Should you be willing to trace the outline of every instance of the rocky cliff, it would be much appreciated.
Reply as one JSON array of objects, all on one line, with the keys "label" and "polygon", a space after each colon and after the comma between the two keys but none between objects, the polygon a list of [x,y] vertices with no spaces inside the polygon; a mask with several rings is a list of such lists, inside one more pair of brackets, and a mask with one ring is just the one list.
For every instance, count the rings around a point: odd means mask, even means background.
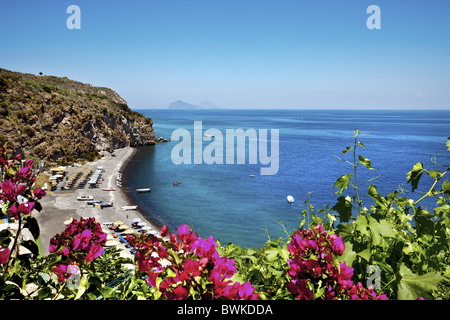
[{"label": "rocky cliff", "polygon": [[116,148],[154,144],[161,139],[155,137],[152,120],[137,112],[133,111],[127,106],[127,102],[111,89],[85,84],[65,78],[50,76],[39,76],[0,69],[0,144],[9,139],[28,156],[33,156],[41,159],[70,161],[79,157],[86,157],[91,158],[104,151],[111,152]]}]

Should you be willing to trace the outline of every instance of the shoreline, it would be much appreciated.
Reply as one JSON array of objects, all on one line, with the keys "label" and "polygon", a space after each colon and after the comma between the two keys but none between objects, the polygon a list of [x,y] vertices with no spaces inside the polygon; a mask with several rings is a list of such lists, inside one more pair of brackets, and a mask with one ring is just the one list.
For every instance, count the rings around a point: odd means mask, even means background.
[{"label": "shoreline", "polygon": [[[145,214],[141,207],[138,206],[136,210],[131,210],[127,212],[131,211],[139,216],[142,220],[146,222],[156,231],[160,232],[162,225],[158,224]],[[126,176],[125,172],[126,172],[128,165],[133,159],[138,151],[139,151],[138,147],[129,147],[132,148],[132,153],[127,158],[123,160],[119,171],[123,173],[124,178]],[[134,199],[133,199],[128,191],[127,181],[126,177],[122,183],[122,187],[119,187],[119,191],[124,199],[130,203],[134,203]]]},{"label": "shoreline", "polygon": [[[86,188],[60,191],[50,192],[40,200],[43,210],[32,215],[38,220],[41,232],[40,231],[41,245],[44,256],[50,254],[48,250],[51,237],[64,231],[65,227],[64,222],[71,218],[76,219],[93,217],[101,224],[105,231],[108,230],[108,235],[113,233],[104,224],[108,222],[122,221],[127,225],[131,227],[131,221],[136,218],[140,218],[150,226],[154,232],[160,232],[160,226],[153,221],[138,207],[137,210],[124,210],[120,207],[128,205],[135,205],[127,190],[126,183],[122,183],[122,187],[117,186],[116,178],[118,173],[126,171],[127,166],[138,150],[134,147],[125,147],[114,151],[115,157],[108,155],[96,161],[87,163],[79,167],[67,167],[68,176],[78,170],[85,171],[91,169],[95,170],[98,166],[102,166],[105,171],[102,176],[103,180],[98,188],[90,189],[86,186]],[[102,201],[113,203],[113,207],[100,208],[87,205],[86,201],[80,201],[76,198],[83,195],[92,195],[95,200],[104,200]],[[133,259],[133,255],[123,246],[119,246],[124,249],[123,255]],[[102,188],[111,188],[115,188],[115,191],[103,191]]]}]

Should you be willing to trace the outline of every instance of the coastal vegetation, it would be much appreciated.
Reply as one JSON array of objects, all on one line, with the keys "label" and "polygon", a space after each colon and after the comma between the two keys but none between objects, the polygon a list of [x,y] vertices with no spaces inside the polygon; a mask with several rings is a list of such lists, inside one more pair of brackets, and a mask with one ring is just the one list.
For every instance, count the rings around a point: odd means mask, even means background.
[{"label": "coastal vegetation", "polygon": [[16,148],[29,157],[33,157],[54,162],[72,162],[79,158],[92,160],[98,157],[100,153],[106,151],[111,152],[115,149],[130,146],[153,144],[157,141],[154,134],[152,120],[129,108],[126,101],[110,88],[98,87],[61,77],[49,76],[39,76],[0,69],[0,142],[13,141]]},{"label": "coastal vegetation", "polygon": [[[350,166],[351,171],[337,178],[335,185],[337,201],[334,206],[326,205],[318,211],[307,198],[301,224],[294,231],[285,230],[286,237],[276,239],[270,236],[262,248],[244,248],[232,243],[223,245],[212,236],[204,240],[186,225],[181,225],[176,235],[163,226],[160,235],[127,235],[127,241],[136,251],[134,261],[119,257],[117,249],[105,247],[106,235],[94,218],[75,220],[51,240],[49,256],[42,256],[40,236],[38,223],[32,215],[33,210],[41,210],[40,200],[46,193],[33,187],[35,179],[31,174],[32,160],[26,161],[24,167],[19,166],[21,155],[12,156],[12,148],[7,143],[0,152],[0,163],[3,173],[0,186],[3,215],[18,221],[18,231],[5,229],[0,232],[0,299],[177,299],[258,299],[262,300],[301,299],[383,300],[450,299],[450,293],[450,202],[450,181],[444,179],[450,168],[449,164],[440,164],[434,156],[433,163],[442,170],[428,169],[421,163],[415,163],[406,175],[412,193],[425,187],[421,197],[416,200],[409,198],[410,192],[400,188],[382,196],[373,183],[363,190],[365,182],[374,182],[375,177],[360,183],[360,170],[374,171],[371,161],[361,154],[366,148],[361,138],[365,136],[356,129],[352,136],[352,144],[344,149],[338,158]],[[435,198],[436,208],[421,207],[425,198]],[[32,235],[31,239],[21,240],[19,236],[25,229]],[[423,186],[423,178],[426,174],[432,180],[431,185]],[[125,270],[124,264],[134,263],[134,271]],[[29,250],[27,254],[21,254],[21,246]],[[450,152],[450,140],[446,145]]]}]

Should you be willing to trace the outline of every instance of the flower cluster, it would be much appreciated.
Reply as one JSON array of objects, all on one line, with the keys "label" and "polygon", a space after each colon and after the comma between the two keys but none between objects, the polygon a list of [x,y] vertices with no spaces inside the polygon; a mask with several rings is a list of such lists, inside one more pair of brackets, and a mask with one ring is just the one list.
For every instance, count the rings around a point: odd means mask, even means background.
[{"label": "flower cluster", "polygon": [[328,234],[322,225],[320,224],[308,230],[303,230],[299,229],[292,237],[287,249],[293,257],[288,261],[289,269],[288,274],[291,279],[286,288],[300,300],[325,299],[362,299],[366,300],[371,299],[386,299],[385,295],[377,296],[372,288],[366,289],[359,283],[355,285],[352,280],[353,274],[353,268],[349,267],[345,262],[341,263],[337,261],[336,256],[342,255],[345,249],[342,239],[334,234]]},{"label": "flower cluster", "polygon": [[8,203],[8,208],[7,213],[11,218],[19,219],[20,215],[29,215],[35,207],[37,200],[42,198],[46,193],[41,189],[34,189],[32,195],[29,190],[35,181],[35,177],[32,177],[33,160],[27,160],[22,168],[18,169],[16,162],[21,160],[21,154],[9,158],[5,147],[2,147],[0,154],[0,165],[6,174],[3,182],[0,182],[0,203]]},{"label": "flower cluster", "polygon": [[[183,300],[189,298],[205,299],[254,300],[259,299],[259,294],[254,292],[255,288],[249,282],[242,284],[229,280],[236,272],[234,260],[219,255],[216,249],[217,244],[212,236],[205,240],[191,231],[187,225],[183,224],[178,229],[178,238],[172,233],[169,241],[165,241],[161,238],[151,235],[142,235],[138,238],[130,235],[127,236],[127,240],[137,250],[136,254],[139,270],[148,274],[147,281],[149,285],[158,289],[160,295],[169,300]],[[165,237],[168,233],[168,229],[165,225],[162,229],[161,237]]]},{"label": "flower cluster", "polygon": [[54,253],[63,257],[63,263],[57,265],[51,270],[58,274],[58,282],[68,278],[72,273],[69,271],[77,269],[70,266],[75,265],[81,265],[92,262],[96,258],[100,256],[103,252],[104,246],[106,242],[107,234],[102,230],[101,225],[92,218],[85,219],[81,217],[80,221],[74,220],[68,225],[66,227],[65,231],[60,234],[58,234],[50,240],[49,252]]}]

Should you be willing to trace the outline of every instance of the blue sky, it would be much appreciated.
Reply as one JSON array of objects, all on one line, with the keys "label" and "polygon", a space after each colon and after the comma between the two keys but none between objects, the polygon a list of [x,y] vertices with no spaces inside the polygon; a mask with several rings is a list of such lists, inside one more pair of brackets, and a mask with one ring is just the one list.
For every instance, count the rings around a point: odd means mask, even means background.
[{"label": "blue sky", "polygon": [[[0,68],[29,73],[62,76],[97,86],[109,87],[118,92],[133,109],[163,107],[178,99],[193,103],[208,100],[225,108],[265,108],[450,109],[450,1],[442,0],[388,0],[318,0],[314,1],[260,0],[185,0],[83,1],[79,0],[31,1],[0,1]],[[367,7],[374,4],[381,8],[381,30],[370,30],[366,27]],[[81,30],[70,30],[66,27],[67,7],[73,4],[81,8]]]}]

